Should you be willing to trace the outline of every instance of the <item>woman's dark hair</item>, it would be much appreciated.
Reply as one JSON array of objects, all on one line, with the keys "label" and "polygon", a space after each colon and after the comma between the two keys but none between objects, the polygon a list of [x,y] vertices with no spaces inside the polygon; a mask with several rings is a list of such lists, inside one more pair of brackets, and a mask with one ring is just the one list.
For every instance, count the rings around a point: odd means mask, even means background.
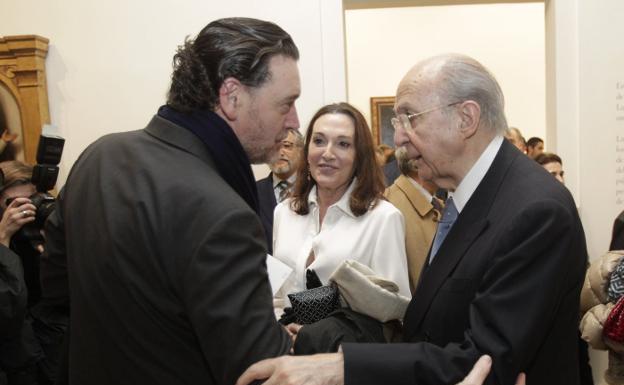
[{"label": "woman's dark hair", "polygon": [[283,55],[298,60],[299,52],[290,35],[274,23],[250,18],[225,18],[209,23],[194,40],[188,39],[180,46],[173,60],[174,69],[170,88],[168,93],[167,102],[172,108],[184,112],[198,109],[213,110],[218,102],[219,90],[224,80],[229,77],[234,77],[248,87],[258,87],[271,77],[268,66],[269,60],[276,55]]},{"label": "woman's dark hair", "polygon": [[556,162],[562,165],[563,165],[561,158],[556,154],[547,152],[544,152],[536,157],[535,160],[538,164],[543,165]]},{"label": "woman's dark hair", "polygon": [[349,117],[354,123],[354,143],[355,153],[353,177],[357,177],[357,181],[349,200],[350,208],[354,215],[361,216],[378,203],[379,199],[383,199],[384,183],[380,167],[376,164],[375,149],[371,133],[368,125],[362,114],[354,107],[347,103],[339,103],[323,106],[312,118],[306,131],[303,159],[297,172],[297,177],[292,196],[291,209],[301,216],[309,213],[308,197],[312,188],[316,183],[309,173],[308,155],[314,123],[322,116],[328,114],[343,114]]}]

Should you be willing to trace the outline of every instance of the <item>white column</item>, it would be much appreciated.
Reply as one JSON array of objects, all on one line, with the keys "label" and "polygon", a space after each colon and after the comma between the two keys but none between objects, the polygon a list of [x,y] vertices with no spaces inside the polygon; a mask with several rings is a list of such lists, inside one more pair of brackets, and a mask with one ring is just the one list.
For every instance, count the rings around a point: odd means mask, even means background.
[{"label": "white column", "polygon": [[[562,157],[566,174],[566,184],[575,197],[584,226],[590,259],[597,258],[608,249],[613,221],[624,208],[624,50],[621,39],[624,34],[624,3],[620,0],[546,0],[547,74],[547,137],[549,143],[556,143],[556,150]],[[591,351],[592,365],[596,385],[603,385],[607,359],[605,352]]]}]

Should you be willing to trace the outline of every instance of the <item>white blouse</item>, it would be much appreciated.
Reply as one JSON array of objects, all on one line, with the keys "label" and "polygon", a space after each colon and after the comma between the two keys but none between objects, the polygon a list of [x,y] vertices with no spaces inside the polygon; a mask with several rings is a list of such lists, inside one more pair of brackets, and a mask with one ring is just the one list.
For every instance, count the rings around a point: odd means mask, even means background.
[{"label": "white blouse", "polygon": [[[405,250],[405,231],[403,215],[393,205],[381,199],[373,209],[358,217],[353,214],[349,206],[349,198],[355,185],[353,181],[340,200],[328,208],[321,227],[319,223],[319,210],[316,186],[311,190],[308,200],[310,213],[306,215],[299,215],[290,209],[290,198],[276,206],[274,213],[273,242],[274,256],[290,266],[294,270],[275,296],[276,315],[280,313],[279,309],[288,305],[287,294],[305,290],[305,273],[306,269],[313,269],[318,275],[323,284],[327,284],[332,273],[344,261],[349,259],[357,261],[368,266],[380,276],[398,284],[400,294],[410,298],[406,251]],[[306,268],[305,263],[313,249],[315,260]]]}]

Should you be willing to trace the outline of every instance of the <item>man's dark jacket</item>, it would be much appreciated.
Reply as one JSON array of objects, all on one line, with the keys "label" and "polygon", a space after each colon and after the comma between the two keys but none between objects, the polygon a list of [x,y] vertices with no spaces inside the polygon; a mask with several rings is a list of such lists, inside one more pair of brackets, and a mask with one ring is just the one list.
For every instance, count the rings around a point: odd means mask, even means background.
[{"label": "man's dark jacket", "polygon": [[535,162],[504,140],[493,163],[458,217],[431,264],[425,268],[405,316],[405,344],[371,345],[344,344],[346,384],[414,384],[425,385],[456,384],[467,374],[480,355],[489,354],[493,359],[493,368],[485,384],[514,384],[518,372],[526,372],[527,384],[574,385],[579,383],[577,330],[579,321],[579,295],[585,273],[587,254],[584,234],[574,201],[567,189]]},{"label": "man's dark jacket", "polygon": [[[71,299],[69,382],[75,384],[151,384],[232,384],[251,363],[288,352],[289,337],[275,320],[272,309],[272,297],[265,266],[266,249],[260,222],[254,212],[217,173],[214,163],[204,144],[190,131],[156,116],[144,130],[108,135],[95,142],[81,155],[71,171],[55,212],[46,229],[52,234],[51,254],[42,263],[43,288],[61,304],[69,291]],[[63,274],[69,271],[69,288]]]}]

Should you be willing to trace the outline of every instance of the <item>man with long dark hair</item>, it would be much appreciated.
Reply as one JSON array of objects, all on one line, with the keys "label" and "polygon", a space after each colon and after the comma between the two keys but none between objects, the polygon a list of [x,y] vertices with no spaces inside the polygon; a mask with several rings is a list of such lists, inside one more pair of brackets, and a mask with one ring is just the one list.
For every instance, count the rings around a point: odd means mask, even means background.
[{"label": "man with long dark hair", "polygon": [[[53,241],[42,273],[44,284],[50,283],[50,295],[72,298],[69,353],[69,382],[76,384],[232,384],[247,366],[260,359],[289,352],[290,339],[286,331],[275,322],[265,265],[266,247],[261,224],[257,216],[258,198],[250,163],[265,163],[290,129],[299,127],[295,102],[300,92],[298,50],[290,36],[275,24],[255,19],[233,18],[211,22],[192,40],[187,40],[174,56],[174,71],[166,105],[162,106],[144,130],[104,136],[89,147],[75,163],[46,230]],[[63,285],[63,272],[68,270],[69,288]]]}]

